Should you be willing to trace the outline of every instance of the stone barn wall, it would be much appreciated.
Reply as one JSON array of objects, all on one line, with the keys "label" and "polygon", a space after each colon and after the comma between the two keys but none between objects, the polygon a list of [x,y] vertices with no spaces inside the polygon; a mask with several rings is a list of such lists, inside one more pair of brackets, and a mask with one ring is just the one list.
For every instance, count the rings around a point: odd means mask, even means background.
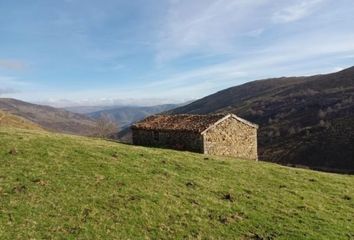
[{"label": "stone barn wall", "polygon": [[214,155],[219,155],[232,156],[247,159],[258,160],[257,147],[257,129],[250,126],[239,121],[234,118],[230,117],[204,133],[204,153]]},{"label": "stone barn wall", "polygon": [[133,144],[136,145],[157,147],[170,148],[178,150],[183,150],[203,153],[203,137],[198,133],[189,132],[183,131],[161,131],[137,129],[132,129]]}]

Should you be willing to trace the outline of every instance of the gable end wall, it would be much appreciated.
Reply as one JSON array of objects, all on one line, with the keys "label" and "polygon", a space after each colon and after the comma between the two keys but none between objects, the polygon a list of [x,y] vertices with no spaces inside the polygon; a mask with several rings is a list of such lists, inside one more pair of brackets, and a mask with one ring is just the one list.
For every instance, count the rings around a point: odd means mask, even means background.
[{"label": "gable end wall", "polygon": [[239,121],[233,117],[229,117],[223,121],[206,131],[203,136],[204,153],[214,155],[219,155],[230,156],[247,159],[258,160],[257,145],[257,129]]}]

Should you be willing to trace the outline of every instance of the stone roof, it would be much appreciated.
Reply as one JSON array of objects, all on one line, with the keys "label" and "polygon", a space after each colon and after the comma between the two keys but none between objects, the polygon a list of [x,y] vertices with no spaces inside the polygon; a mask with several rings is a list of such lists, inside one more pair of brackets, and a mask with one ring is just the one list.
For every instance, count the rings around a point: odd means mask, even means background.
[{"label": "stone roof", "polygon": [[253,127],[259,128],[258,126],[236,116],[232,114],[224,114],[202,115],[178,114],[180,115],[156,115],[150,116],[132,126],[132,129],[156,130],[171,131],[185,131],[192,132],[201,133],[220,121],[228,117],[232,116],[244,123]]}]

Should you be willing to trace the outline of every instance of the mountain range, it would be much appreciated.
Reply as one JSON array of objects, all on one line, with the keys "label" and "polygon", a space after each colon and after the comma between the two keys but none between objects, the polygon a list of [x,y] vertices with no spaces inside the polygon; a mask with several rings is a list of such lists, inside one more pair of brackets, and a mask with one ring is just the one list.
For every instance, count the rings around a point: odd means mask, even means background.
[{"label": "mountain range", "polygon": [[141,120],[150,115],[151,115],[167,111],[182,105],[172,104],[163,104],[165,105],[150,106],[144,107],[146,106],[129,106],[107,107],[102,110],[91,112],[86,113],[86,115],[94,119],[98,119],[102,116],[106,116],[118,124],[119,128],[122,129],[128,127],[136,121]]},{"label": "mountain range", "polygon": [[70,112],[65,110],[52,107],[34,104],[14,99],[8,98],[0,98],[0,109],[4,112],[9,113],[13,115],[18,116],[37,125],[46,130],[63,133],[73,134],[80,135],[93,135],[95,132],[95,124],[96,124],[94,120],[84,115]]},{"label": "mountain range", "polygon": [[159,113],[168,114],[197,114],[232,113],[260,125],[258,135],[259,159],[292,166],[300,166],[329,171],[354,172],[354,66],[335,73],[311,76],[297,77],[283,77],[255,81],[223,90],[188,104],[182,105],[171,104],[148,107],[125,106],[79,107],[61,109],[29,103],[14,99],[0,98],[0,107],[3,124],[18,124],[29,127],[36,127],[51,131],[80,135],[94,135],[96,124],[95,120],[103,116],[107,116],[118,124],[122,131],[117,133],[116,137],[129,142],[130,135],[129,126],[133,123],[150,115]]},{"label": "mountain range", "polygon": [[[106,116],[116,123],[120,129],[126,129],[133,123],[150,115],[166,111],[183,105],[179,104],[168,104],[144,107],[140,106],[90,106],[70,107],[63,109],[56,108],[43,105],[34,104],[10,98],[0,98],[0,110],[5,117],[2,122],[4,125],[6,120],[7,125],[14,125],[14,123],[26,122],[26,125],[35,125],[43,129],[56,132],[73,134],[78,135],[94,135],[96,132],[96,120],[102,116]],[[19,124],[21,127],[23,124]]]},{"label": "mountain range", "polygon": [[312,168],[332,171],[354,171],[354,66],[336,73],[304,77],[285,77],[254,81],[238,86],[229,88],[203,98],[187,105],[169,111],[170,114],[199,114],[222,113],[233,113],[248,120],[260,125],[258,140],[259,146],[260,159],[293,166],[306,166]]}]

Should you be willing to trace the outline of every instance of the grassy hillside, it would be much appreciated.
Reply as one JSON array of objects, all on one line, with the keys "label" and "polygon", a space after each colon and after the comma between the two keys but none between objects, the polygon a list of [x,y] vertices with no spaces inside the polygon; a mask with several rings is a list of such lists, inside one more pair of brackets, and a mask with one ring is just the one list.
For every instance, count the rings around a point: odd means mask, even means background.
[{"label": "grassy hillside", "polygon": [[95,133],[95,121],[84,115],[74,113],[64,110],[42,105],[33,104],[14,99],[6,98],[0,98],[0,109],[25,119],[38,125],[44,129],[56,132],[67,133],[71,134],[84,135],[91,135]]},{"label": "grassy hillside", "polygon": [[354,66],[336,73],[306,77],[285,77],[255,81],[221,91],[196,101],[190,104],[170,111],[177,114],[184,113],[200,114],[217,113],[234,113],[248,120],[260,125],[258,142],[259,146],[260,158],[263,160],[292,165],[304,165],[309,167],[335,171],[354,172],[354,103],[353,99],[354,93]]},{"label": "grassy hillside", "polygon": [[222,158],[169,150],[153,149],[120,144],[114,142],[35,131],[0,128],[0,239],[192,239],[354,239],[354,176],[331,174],[284,167],[269,163],[238,160],[229,158]]},{"label": "grassy hillside", "polygon": [[31,122],[25,119],[11,114],[0,110],[0,127],[13,127],[25,129],[41,130],[41,129],[38,125]]}]

